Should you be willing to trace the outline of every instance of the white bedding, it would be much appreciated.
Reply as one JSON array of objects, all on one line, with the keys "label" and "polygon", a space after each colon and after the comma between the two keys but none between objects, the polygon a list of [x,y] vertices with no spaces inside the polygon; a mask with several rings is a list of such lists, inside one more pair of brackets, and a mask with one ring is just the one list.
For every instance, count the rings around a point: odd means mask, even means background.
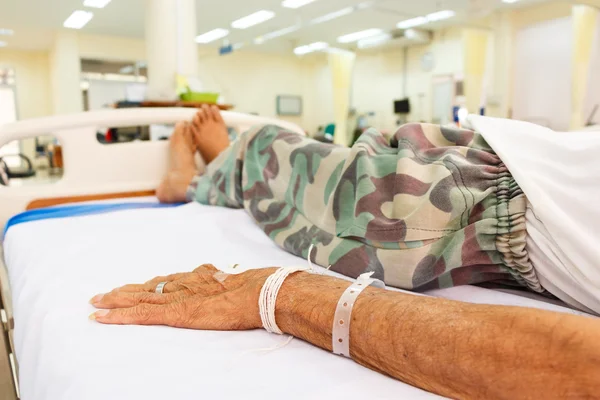
[{"label": "white bedding", "polygon": [[[178,208],[131,210],[99,215],[32,222],[11,227],[4,241],[5,259],[9,271],[15,317],[15,342],[20,371],[22,400],[95,399],[256,399],[429,399],[438,397],[372,371],[296,339],[284,348],[269,352],[252,352],[253,349],[268,348],[286,339],[261,330],[245,332],[215,332],[175,329],[166,327],[104,326],[86,319],[93,309],[87,302],[94,295],[127,283],[146,281],[154,276],[191,270],[200,264],[209,262],[231,273],[230,264],[239,263],[238,270],[277,265],[298,265],[306,262],[285,252],[274,245],[243,211],[189,204]],[[475,287],[461,287],[430,292],[439,296],[476,302],[521,305],[567,311],[560,307],[526,298]]]}]

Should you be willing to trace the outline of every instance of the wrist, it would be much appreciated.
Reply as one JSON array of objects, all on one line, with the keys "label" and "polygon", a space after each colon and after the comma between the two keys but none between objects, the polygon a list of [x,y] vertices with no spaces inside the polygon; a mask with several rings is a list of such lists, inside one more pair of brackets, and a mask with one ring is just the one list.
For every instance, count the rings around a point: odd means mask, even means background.
[{"label": "wrist", "polygon": [[310,342],[331,351],[332,347],[331,341],[333,320],[338,300],[349,285],[346,281],[330,277],[303,272],[299,272],[288,277],[282,286],[276,304],[276,320],[279,327],[283,332]]}]

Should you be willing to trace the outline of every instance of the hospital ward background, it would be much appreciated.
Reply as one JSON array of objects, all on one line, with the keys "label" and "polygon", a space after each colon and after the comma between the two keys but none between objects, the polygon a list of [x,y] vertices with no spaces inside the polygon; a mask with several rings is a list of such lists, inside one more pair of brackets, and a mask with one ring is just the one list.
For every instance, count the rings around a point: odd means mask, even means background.
[{"label": "hospital ward background", "polygon": [[[337,149],[366,141],[374,128],[389,140],[406,124],[435,124],[443,129],[472,129],[479,116],[522,122],[566,135],[600,135],[600,0],[60,0],[0,0],[0,317],[0,400],[253,398],[268,399],[425,399],[442,397],[335,356],[296,338],[290,342],[263,331],[225,332],[138,326],[103,326],[86,318],[93,310],[88,298],[121,285],[190,270],[208,262],[228,273],[265,266],[306,266],[312,250],[300,258],[278,247],[244,211],[194,204],[160,204],[155,193],[169,166],[168,147],[177,122],[192,121],[198,110],[220,110],[231,142],[258,125],[274,125]],[[534,308],[592,317],[593,312],[546,293],[535,293],[517,287],[481,284],[427,289],[422,294],[451,300]],[[194,157],[200,173],[209,167],[199,154]],[[320,272],[349,279],[320,267]],[[436,145],[449,145],[448,139],[437,139]]]}]

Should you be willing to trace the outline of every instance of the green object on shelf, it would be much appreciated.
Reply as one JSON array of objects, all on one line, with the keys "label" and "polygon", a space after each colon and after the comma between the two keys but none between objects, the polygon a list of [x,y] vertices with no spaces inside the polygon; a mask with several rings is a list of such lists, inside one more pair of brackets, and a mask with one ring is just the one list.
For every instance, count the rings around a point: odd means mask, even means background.
[{"label": "green object on shelf", "polygon": [[188,89],[188,91],[180,94],[180,99],[183,101],[199,102],[216,104],[220,94],[219,93],[201,92],[193,92]]}]

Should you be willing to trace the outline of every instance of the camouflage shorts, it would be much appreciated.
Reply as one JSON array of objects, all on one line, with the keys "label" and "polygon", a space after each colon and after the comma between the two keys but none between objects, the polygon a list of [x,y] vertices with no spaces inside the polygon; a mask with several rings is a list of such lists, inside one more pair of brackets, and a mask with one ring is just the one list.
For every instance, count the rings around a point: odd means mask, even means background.
[{"label": "camouflage shorts", "polygon": [[204,174],[195,178],[188,191],[188,198],[205,204],[245,209],[268,236],[284,249],[306,259],[311,244],[316,245],[312,257],[314,262],[351,277],[370,271],[389,285],[405,289],[422,290],[493,281],[512,281],[536,291],[542,290],[525,248],[525,218],[526,198],[502,162],[478,133],[472,131],[444,128],[427,124],[403,125],[390,141],[374,129],[365,132],[351,149],[322,143],[272,126],[256,128],[244,134],[208,166]]}]

